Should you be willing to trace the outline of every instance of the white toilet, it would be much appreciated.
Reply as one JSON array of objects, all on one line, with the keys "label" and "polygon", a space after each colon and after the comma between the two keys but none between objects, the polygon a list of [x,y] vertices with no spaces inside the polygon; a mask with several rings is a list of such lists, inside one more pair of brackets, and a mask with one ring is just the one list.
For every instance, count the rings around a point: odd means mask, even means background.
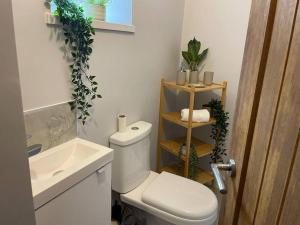
[{"label": "white toilet", "polygon": [[175,175],[165,172],[159,174],[150,170],[150,134],[152,126],[150,123],[139,121],[127,127],[126,132],[117,132],[110,137],[110,147],[114,149],[114,157],[112,169],[112,189],[120,194],[122,201],[128,204],[136,207],[146,212],[150,215],[147,219],[147,225],[167,224],[186,225],[212,225],[216,221],[218,214],[218,203],[216,197],[212,191],[205,186],[194,181]]}]

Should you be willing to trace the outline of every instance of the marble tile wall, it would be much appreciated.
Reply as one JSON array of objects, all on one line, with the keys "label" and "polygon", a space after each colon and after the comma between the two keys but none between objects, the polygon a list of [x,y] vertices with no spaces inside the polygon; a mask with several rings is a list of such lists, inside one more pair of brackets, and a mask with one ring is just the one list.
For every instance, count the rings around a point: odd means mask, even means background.
[{"label": "marble tile wall", "polygon": [[68,103],[63,103],[61,104],[55,105],[34,110],[24,112],[25,126],[27,138],[27,146],[30,146],[34,144],[43,144],[42,152],[50,148],[70,140],[77,136],[77,128],[76,117],[75,112],[71,111]]}]

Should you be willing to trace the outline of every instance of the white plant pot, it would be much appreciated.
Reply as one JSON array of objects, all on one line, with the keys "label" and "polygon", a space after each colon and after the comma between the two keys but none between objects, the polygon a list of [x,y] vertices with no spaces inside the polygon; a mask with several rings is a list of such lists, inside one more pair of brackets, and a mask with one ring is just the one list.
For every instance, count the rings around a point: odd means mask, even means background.
[{"label": "white plant pot", "polygon": [[192,71],[190,72],[189,83],[194,84],[199,83],[199,71]]},{"label": "white plant pot", "polygon": [[91,16],[92,17],[96,20],[98,20],[105,21],[106,17],[106,7],[104,6],[92,4],[87,3],[85,6],[85,8],[87,16]]}]

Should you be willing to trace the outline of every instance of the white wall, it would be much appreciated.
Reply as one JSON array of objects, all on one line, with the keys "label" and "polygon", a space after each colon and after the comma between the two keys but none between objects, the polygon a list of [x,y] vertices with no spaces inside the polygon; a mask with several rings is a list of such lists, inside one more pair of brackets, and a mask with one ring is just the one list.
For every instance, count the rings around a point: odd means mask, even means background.
[{"label": "white wall", "polygon": [[[78,132],[80,136],[101,144],[108,144],[108,137],[116,131],[116,118],[119,113],[127,113],[129,123],[139,120],[145,120],[153,123],[152,144],[153,164],[155,152],[154,148],[157,134],[159,95],[160,81],[161,77],[175,79],[175,73],[178,68],[184,4],[184,0],[133,0],[133,23],[136,27],[136,33],[132,34],[121,32],[97,31],[91,63],[91,71],[97,78],[103,99],[96,100],[93,116],[93,121]],[[69,70],[63,53],[60,49],[63,45],[63,41],[57,41],[57,29],[44,24],[43,17],[45,9],[42,1],[33,0],[23,1],[13,0],[17,47],[24,109],[27,110],[70,100]]]},{"label": "white wall", "polygon": [[20,75],[23,104],[24,110],[27,110],[67,101],[70,100],[70,89],[68,71],[67,65],[62,51],[60,48],[63,46],[61,42],[57,42],[57,33],[60,30],[47,26],[44,22],[44,14],[45,10],[44,1],[31,0],[27,1],[23,1],[13,0],[13,9],[16,40],[18,60]]},{"label": "white wall", "polygon": [[[209,54],[207,59],[205,62],[206,65],[202,73],[202,77],[204,71],[215,71],[214,81],[219,82],[228,81],[227,97],[226,110],[229,111],[231,122],[234,113],[241,68],[243,56],[251,4],[251,0],[228,0],[224,1],[216,0],[187,0],[185,3],[183,29],[181,47],[186,50],[188,41],[194,37],[201,41],[203,48],[209,48]],[[202,100],[207,100],[208,96]]]},{"label": "white wall", "polygon": [[1,126],[0,131],[0,215],[0,225],[35,225],[35,220],[28,162],[27,155],[25,151],[25,132],[23,116],[20,86],[16,50],[11,1],[9,0],[0,0],[0,27],[4,29],[0,33],[0,92],[0,103],[1,107],[0,114],[0,122]]}]

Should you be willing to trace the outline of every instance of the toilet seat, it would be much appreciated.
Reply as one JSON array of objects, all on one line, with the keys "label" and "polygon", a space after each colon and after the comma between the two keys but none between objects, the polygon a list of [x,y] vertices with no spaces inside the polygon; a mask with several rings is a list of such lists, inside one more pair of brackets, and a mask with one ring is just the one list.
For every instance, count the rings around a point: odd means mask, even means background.
[{"label": "toilet seat", "polygon": [[[143,183],[133,190],[125,194],[121,194],[121,200],[124,202],[134,206],[162,219],[171,223],[181,225],[211,225],[216,221],[218,204],[215,195],[207,188],[205,186],[190,180],[165,172],[158,174],[151,171],[149,176]],[[190,193],[186,191],[190,189]]]},{"label": "toilet seat", "polygon": [[189,219],[194,220],[200,220],[212,216],[217,208],[217,201],[215,195],[207,187],[196,182],[167,172],[162,172],[145,190],[142,195],[142,201],[149,205],[169,213],[180,217]]}]

